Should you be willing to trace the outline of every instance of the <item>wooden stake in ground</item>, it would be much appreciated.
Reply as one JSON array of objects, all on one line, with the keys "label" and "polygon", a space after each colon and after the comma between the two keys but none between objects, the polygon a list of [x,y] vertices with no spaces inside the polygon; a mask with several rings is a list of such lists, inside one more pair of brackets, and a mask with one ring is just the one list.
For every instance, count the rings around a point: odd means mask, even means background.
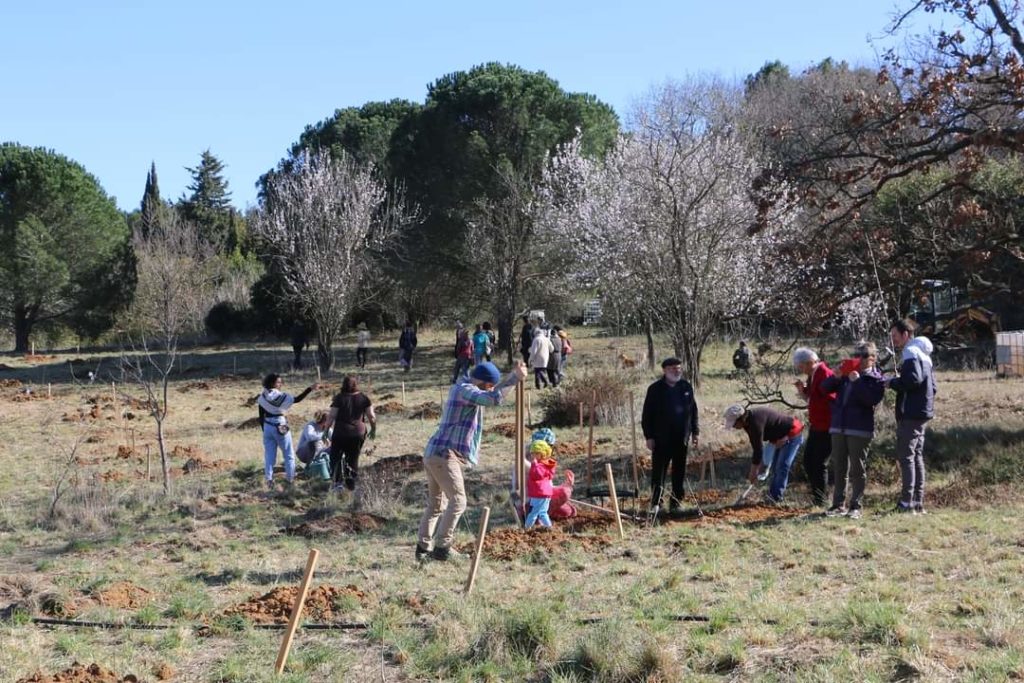
[{"label": "wooden stake in ground", "polygon": [[609,491],[612,506],[616,519],[620,539],[624,539],[624,532],[618,503],[611,463],[606,463],[606,476],[608,481]]},{"label": "wooden stake in ground", "polygon": [[308,558],[303,578],[296,601],[293,606],[288,625],[278,655],[275,665],[275,672],[278,676],[282,673],[289,654],[294,635],[298,626],[304,604],[307,597],[314,569],[318,559],[319,551],[311,548]]},{"label": "wooden stake in ground", "polygon": [[634,492],[635,496],[639,496],[639,477],[638,454],[635,412],[635,397],[632,391],[629,394],[632,444],[632,464],[634,484]]},{"label": "wooden stake in ground", "polygon": [[406,393],[406,389],[405,382],[403,381],[401,386],[402,390],[402,399],[403,407],[406,406],[407,402]]},{"label": "wooden stake in ground", "polygon": [[471,563],[470,570],[464,592],[468,595],[473,589],[481,558],[486,534],[489,521],[490,507],[484,507],[481,521]]},{"label": "wooden stake in ground", "polygon": [[147,482],[151,482],[151,454],[150,445],[146,443],[146,450],[147,472]]},{"label": "wooden stake in ground", "polygon": [[579,410],[579,438],[582,440],[584,436],[584,405],[581,401],[578,406]]},{"label": "wooden stake in ground", "polygon": [[587,453],[587,485],[588,493],[592,486],[592,465],[594,438],[595,407],[596,401],[596,391],[592,392],[589,415],[589,431]]},{"label": "wooden stake in ground", "polygon": [[51,383],[47,383],[47,398],[50,399],[52,398],[52,387]]},{"label": "wooden stake in ground", "polygon": [[317,376],[317,381],[318,385],[322,380],[321,375],[321,369],[319,365],[316,366]]},{"label": "wooden stake in ground", "polygon": [[526,395],[527,417],[527,425],[533,425],[532,414],[532,391],[525,391]]},{"label": "wooden stake in ground", "polygon": [[516,430],[519,436],[518,441],[518,447],[516,455],[517,471],[517,480],[520,503],[523,508],[524,522],[527,508],[526,489],[526,471],[524,458],[524,454],[526,447],[526,438],[524,424],[525,402],[525,387],[523,382],[517,383],[517,404],[520,408],[517,417]]}]

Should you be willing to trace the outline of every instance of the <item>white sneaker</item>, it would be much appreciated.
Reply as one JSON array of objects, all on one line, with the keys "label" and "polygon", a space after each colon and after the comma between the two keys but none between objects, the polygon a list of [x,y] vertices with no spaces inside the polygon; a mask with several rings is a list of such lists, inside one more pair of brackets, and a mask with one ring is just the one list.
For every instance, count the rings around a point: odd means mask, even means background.
[{"label": "white sneaker", "polygon": [[771,473],[771,467],[769,466],[761,473],[757,477],[758,481],[762,482],[766,481],[769,477]]}]

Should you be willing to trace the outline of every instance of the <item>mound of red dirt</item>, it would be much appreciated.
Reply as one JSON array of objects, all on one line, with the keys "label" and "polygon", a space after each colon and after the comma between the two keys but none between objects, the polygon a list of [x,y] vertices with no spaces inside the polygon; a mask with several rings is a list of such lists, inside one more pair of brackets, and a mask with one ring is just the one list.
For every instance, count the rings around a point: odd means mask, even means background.
[{"label": "mound of red dirt", "polygon": [[16,379],[8,379],[0,380],[0,388],[19,388],[22,386],[22,382]]},{"label": "mound of red dirt", "polygon": [[75,662],[71,668],[55,674],[45,674],[38,672],[28,677],[20,679],[16,683],[136,683],[140,680],[136,676],[129,674],[122,677],[114,672],[95,663],[86,665]]},{"label": "mound of red dirt", "polygon": [[[224,615],[242,615],[255,624],[272,624],[287,623],[299,591],[298,587],[278,587],[261,596],[255,597],[225,610]],[[310,590],[303,608],[302,615],[307,619],[319,623],[331,622],[338,618],[336,606],[340,598],[347,600],[354,598],[361,604],[368,603],[368,595],[353,584],[343,587],[319,586]]]},{"label": "mound of red dirt", "polygon": [[[535,529],[527,531],[517,528],[502,528],[489,531],[485,537],[483,551],[485,557],[496,560],[507,561],[528,555],[538,551],[549,554],[564,553],[567,547],[576,546],[588,551],[598,551],[610,545],[612,540],[606,535],[589,536],[570,534],[557,527],[549,529]],[[475,549],[473,543],[458,547],[461,552],[470,553]]]},{"label": "mound of red dirt", "polygon": [[416,408],[409,417],[411,419],[438,419],[441,415],[441,406],[436,402],[425,402]]},{"label": "mound of red dirt", "polygon": [[178,391],[182,393],[187,393],[194,390],[208,390],[212,388],[207,381],[191,381],[179,388]]},{"label": "mound of red dirt", "polygon": [[387,519],[375,515],[364,513],[355,513],[350,515],[341,515],[320,520],[305,522],[295,526],[282,528],[281,532],[287,535],[295,535],[310,538],[338,534],[359,533],[376,530],[386,523]]},{"label": "mound of red dirt", "polygon": [[419,471],[422,467],[423,458],[421,454],[415,453],[398,456],[382,458],[373,463],[365,468],[365,472],[374,474],[389,475],[402,472]]},{"label": "mound of red dirt", "polygon": [[498,423],[486,429],[486,433],[495,434],[508,438],[515,438],[516,426],[512,423]]},{"label": "mound of red dirt", "polygon": [[556,457],[563,457],[568,456],[583,455],[587,453],[587,443],[580,441],[561,441],[556,443],[553,452]]},{"label": "mound of red dirt", "polygon": [[771,521],[799,517],[809,514],[814,510],[803,508],[790,508],[758,503],[734,508],[729,507],[713,510],[704,510],[705,516],[680,520],[685,523],[717,523],[756,524]]},{"label": "mound of red dirt", "polygon": [[[553,522],[555,526],[570,533],[577,533],[594,530],[611,533],[616,524],[615,519],[613,515],[585,509],[577,506],[577,515],[563,520],[557,520]],[[624,518],[622,523],[626,524],[630,521]]]},{"label": "mound of red dirt", "polygon": [[91,596],[93,601],[102,606],[118,609],[138,609],[150,602],[153,598],[153,592],[127,581],[121,581],[110,585]]},{"label": "mound of red dirt", "polygon": [[26,354],[23,358],[26,362],[33,363],[40,363],[56,359],[56,356],[52,355],[34,355]]},{"label": "mound of red dirt", "polygon": [[399,413],[403,411],[404,407],[402,403],[392,400],[374,406],[375,412],[381,414],[388,414]]}]

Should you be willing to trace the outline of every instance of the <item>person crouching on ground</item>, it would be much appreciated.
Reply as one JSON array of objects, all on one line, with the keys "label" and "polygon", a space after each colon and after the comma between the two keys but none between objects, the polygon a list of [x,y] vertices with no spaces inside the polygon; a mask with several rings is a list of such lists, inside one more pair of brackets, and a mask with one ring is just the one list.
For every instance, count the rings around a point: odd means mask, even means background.
[{"label": "person crouching on ground", "polygon": [[724,417],[725,429],[742,429],[747,433],[752,449],[752,461],[747,480],[752,484],[758,480],[759,469],[763,466],[771,480],[766,498],[771,503],[781,502],[788,485],[788,478],[792,465],[803,439],[803,424],[799,419],[767,407],[745,408],[737,403],[727,408]]},{"label": "person crouching on ground", "polygon": [[338,492],[343,488],[354,491],[358,477],[358,459],[367,435],[367,424],[370,424],[369,435],[371,439],[376,437],[376,419],[371,400],[359,390],[356,379],[350,376],[344,376],[340,392],[334,397],[326,424],[328,428],[333,428],[330,458],[333,484],[331,489]]},{"label": "person crouching on ground", "polygon": [[656,515],[660,508],[665,478],[670,464],[672,468],[672,493],[670,501],[670,514],[679,512],[684,495],[684,488],[689,441],[696,449],[699,444],[698,408],[693,388],[682,376],[681,360],[674,358],[668,358],[662,362],[663,377],[649,386],[643,406],[641,424],[647,447],[652,452],[651,490],[650,513]]},{"label": "person crouching on ground", "polygon": [[295,476],[295,457],[292,438],[285,414],[295,403],[299,403],[319,385],[313,384],[298,395],[291,395],[281,390],[283,383],[282,378],[277,373],[270,373],[263,379],[263,389],[257,400],[260,420],[263,431],[263,440],[265,456],[264,467],[265,481],[268,488],[273,487],[273,471],[279,448],[282,452],[287,483],[292,484]]},{"label": "person crouching on ground", "polygon": [[327,428],[327,421],[328,413],[323,410],[317,410],[312,420],[305,425],[300,435],[299,443],[296,449],[296,456],[305,466],[310,464],[318,452],[329,445],[330,434]]},{"label": "person crouching on ground", "polygon": [[831,454],[831,436],[829,432],[831,424],[831,407],[835,397],[834,393],[824,392],[821,388],[822,381],[835,373],[827,366],[811,348],[799,347],[793,353],[792,359],[795,371],[806,376],[806,381],[798,380],[794,382],[798,394],[808,402],[809,429],[804,452],[804,468],[807,474],[814,506],[824,506],[827,501],[827,488],[826,465]]},{"label": "person crouching on ground", "polygon": [[891,326],[890,335],[893,347],[901,350],[901,362],[898,376],[885,379],[886,386],[896,391],[895,413],[897,425],[896,453],[901,468],[902,488],[896,511],[924,514],[923,500],[925,477],[923,450],[927,423],[934,417],[934,401],[937,388],[931,356],[933,345],[927,337],[914,337],[916,325],[908,321],[898,321]]},{"label": "person crouching on ground", "polygon": [[[837,374],[822,381],[821,390],[837,394],[831,412],[832,457],[834,472],[834,486],[832,504],[825,516],[833,517],[845,515],[853,519],[860,519],[864,492],[866,485],[866,463],[871,441],[874,435],[874,415],[876,407],[883,400],[885,387],[882,377],[876,368],[877,348],[872,342],[860,342],[854,347],[851,359],[844,360]],[[850,488],[849,506],[845,505],[848,481]]]},{"label": "person crouching on ground", "polygon": [[438,428],[429,440],[424,451],[423,463],[428,485],[428,499],[419,525],[416,558],[422,560],[429,556],[442,562],[458,554],[451,548],[456,526],[466,507],[466,499],[463,469],[477,465],[483,424],[483,407],[500,405],[507,391],[526,378],[526,367],[517,361],[512,372],[502,379],[499,370],[493,363],[485,362],[474,367],[469,376],[463,378],[451,388],[444,405]]},{"label": "person crouching on ground", "polygon": [[530,452],[533,459],[527,478],[527,486],[528,500],[530,508],[523,527],[530,529],[539,521],[543,527],[551,527],[552,523],[548,513],[553,493],[553,479],[557,462],[551,457],[552,449],[545,441],[533,441],[530,447]]}]

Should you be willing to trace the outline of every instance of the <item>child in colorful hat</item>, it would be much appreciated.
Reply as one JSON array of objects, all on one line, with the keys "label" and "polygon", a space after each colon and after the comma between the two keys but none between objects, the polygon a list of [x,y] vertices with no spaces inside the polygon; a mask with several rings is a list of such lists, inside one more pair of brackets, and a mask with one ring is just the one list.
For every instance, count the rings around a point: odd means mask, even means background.
[{"label": "child in colorful hat", "polygon": [[551,527],[552,523],[548,513],[553,491],[553,479],[557,463],[551,455],[552,451],[551,446],[545,441],[538,440],[531,443],[530,450],[532,461],[527,480],[527,494],[530,507],[530,511],[526,518],[524,526],[529,530],[538,520],[543,527]]}]

